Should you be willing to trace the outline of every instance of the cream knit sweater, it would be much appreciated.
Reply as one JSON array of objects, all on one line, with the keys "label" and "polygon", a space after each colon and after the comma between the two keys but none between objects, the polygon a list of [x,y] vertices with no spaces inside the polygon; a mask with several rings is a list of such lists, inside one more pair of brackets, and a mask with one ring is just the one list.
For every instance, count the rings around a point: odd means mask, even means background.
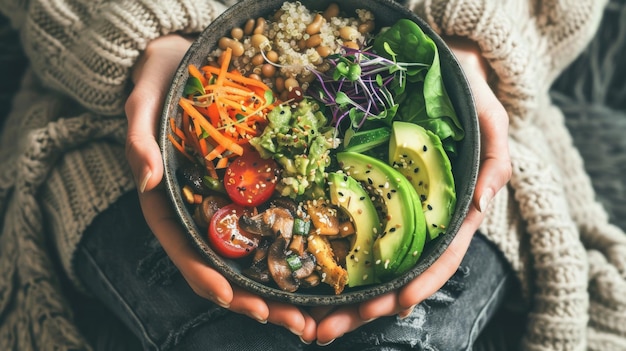
[{"label": "cream knit sweater", "polygon": [[[150,40],[171,32],[200,32],[226,6],[214,1],[156,0],[118,0],[105,2],[90,0],[0,0],[0,11],[10,16],[15,27],[20,29],[33,74],[28,74],[0,141],[0,225],[0,350],[82,349],[86,342],[72,323],[70,311],[60,290],[58,271],[53,268],[57,255],[66,274],[73,278],[72,255],[82,233],[95,216],[134,186],[124,155],[125,119],[122,115],[131,66]],[[466,36],[478,42],[494,71],[493,87],[511,117],[510,139],[513,173],[510,185],[496,196],[481,229],[503,252],[519,276],[530,311],[523,347],[528,350],[626,350],[626,235],[608,222],[606,214],[597,202],[579,156],[564,125],[562,114],[549,101],[548,89],[553,80],[590,40],[601,18],[604,1],[436,0],[415,0],[410,5],[440,33]]]}]

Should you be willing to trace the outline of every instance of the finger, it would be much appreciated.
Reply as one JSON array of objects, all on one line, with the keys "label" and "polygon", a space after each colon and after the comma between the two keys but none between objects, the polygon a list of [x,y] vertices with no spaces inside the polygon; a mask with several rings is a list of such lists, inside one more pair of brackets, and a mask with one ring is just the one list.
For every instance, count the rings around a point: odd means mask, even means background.
[{"label": "finger", "polygon": [[156,139],[163,102],[169,88],[172,77],[189,45],[189,41],[179,36],[174,35],[163,37],[153,41],[143,54],[133,70],[133,79],[135,85],[125,105],[125,110],[128,120],[128,131],[126,145],[126,154],[140,192],[153,189],[160,183],[163,172],[163,168],[159,146]]},{"label": "finger", "polygon": [[126,141],[126,156],[134,176],[136,184],[140,192],[154,189],[161,181],[163,173],[163,167],[160,150],[156,138],[158,127],[158,118],[161,104],[157,101],[151,101],[151,97],[139,90],[135,90],[131,95],[127,101],[126,108],[126,112],[128,119],[128,129]]},{"label": "finger", "polygon": [[457,270],[468,248],[476,229],[485,215],[475,208],[471,207],[466,218],[460,228],[457,234],[443,254],[425,271],[401,289],[398,296],[398,302],[402,309],[408,309],[429,297],[442,287],[447,281]]},{"label": "finger", "polygon": [[355,330],[368,322],[360,318],[358,307],[355,305],[349,305],[338,308],[319,322],[317,328],[317,344],[325,346],[331,343],[336,339],[351,331]]},{"label": "finger", "polygon": [[307,313],[303,313],[305,321],[305,326],[302,334],[300,337],[301,341],[306,344],[310,344],[316,339],[317,335],[316,336],[317,328],[317,322],[312,316]]},{"label": "finger", "polygon": [[[126,155],[134,175],[136,183],[140,192],[153,189],[160,183],[163,172],[163,168],[160,150],[156,137],[158,133],[158,124],[165,95],[170,81],[170,76],[156,74],[148,75],[144,78],[140,79],[129,97],[125,106],[128,120],[128,131],[126,143]],[[147,62],[143,70],[151,70],[151,62]]]},{"label": "finger", "polygon": [[274,301],[268,301],[269,310],[268,321],[271,323],[284,327],[289,330],[294,334],[300,337],[304,335],[305,331],[308,333],[307,338],[312,341],[310,322],[314,322],[311,317],[305,318],[305,313],[295,305],[287,304]]},{"label": "finger", "polygon": [[240,288],[234,288],[233,298],[230,304],[230,310],[238,313],[245,314],[263,324],[267,323],[270,312],[269,311],[269,307],[263,298],[244,290]]},{"label": "finger", "polygon": [[397,292],[393,291],[364,302],[359,305],[359,314],[362,320],[367,321],[378,318],[382,316],[386,316],[393,315],[399,312],[403,309],[398,303]]},{"label": "finger", "polygon": [[321,306],[317,307],[314,307],[309,310],[309,314],[317,321],[319,321],[336,309],[336,306]]},{"label": "finger", "polygon": [[475,75],[468,75],[474,94],[479,121],[481,137],[481,163],[473,200],[474,204],[483,213],[494,196],[509,180],[511,176],[511,166],[508,143],[508,129],[509,121],[507,112],[492,91],[485,80]]}]

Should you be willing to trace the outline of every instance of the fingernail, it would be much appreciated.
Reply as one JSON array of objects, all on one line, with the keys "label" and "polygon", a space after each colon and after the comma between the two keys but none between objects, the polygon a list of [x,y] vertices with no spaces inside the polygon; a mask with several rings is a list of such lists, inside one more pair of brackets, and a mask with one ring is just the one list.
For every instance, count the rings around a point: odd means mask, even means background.
[{"label": "fingernail", "polygon": [[296,329],[289,328],[290,331],[294,334],[298,336],[300,336],[304,333],[302,331],[294,330]]},{"label": "fingernail", "polygon": [[329,341],[324,343],[320,343],[319,340],[315,343],[319,346],[326,346],[334,342],[337,339],[332,339]]},{"label": "fingernail", "polygon": [[399,313],[398,316],[401,320],[405,319],[412,314],[413,310],[414,310],[415,306],[411,306],[411,307]]},{"label": "fingernail", "polygon": [[140,184],[139,185],[139,189],[140,193],[143,193],[145,190],[148,182],[152,176],[152,172],[150,171],[148,171],[148,172],[143,178]]},{"label": "fingernail", "polygon": [[310,342],[309,342],[303,339],[302,336],[299,336],[300,341],[304,344],[309,345],[312,343]]},{"label": "fingernail", "polygon": [[228,309],[230,306],[230,304],[218,297],[214,297],[214,299],[213,299],[215,302],[217,304],[223,308],[224,308]]},{"label": "fingernail", "polygon": [[267,319],[264,318],[257,315],[255,314],[257,313],[250,313],[250,317],[256,320],[257,321],[262,324],[267,324]]},{"label": "fingernail", "polygon": [[484,192],[481,196],[479,202],[479,206],[478,210],[481,212],[485,212],[486,211],[489,204],[493,198],[493,191],[489,188],[484,191]]}]

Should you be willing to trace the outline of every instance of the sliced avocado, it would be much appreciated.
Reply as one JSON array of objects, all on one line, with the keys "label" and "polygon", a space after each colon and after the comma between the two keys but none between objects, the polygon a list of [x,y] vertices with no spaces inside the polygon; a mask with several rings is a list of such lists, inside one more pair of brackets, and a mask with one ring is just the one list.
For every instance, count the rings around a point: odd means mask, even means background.
[{"label": "sliced avocado", "polygon": [[412,238],[415,232],[415,195],[415,190],[404,176],[388,164],[369,156],[352,152],[340,152],[336,156],[342,170],[355,179],[364,183],[369,193],[378,195],[384,204],[386,213],[384,227],[375,242],[373,248],[376,278],[382,281],[392,277],[403,259],[411,248]]},{"label": "sliced avocado", "polygon": [[456,204],[456,196],[455,185],[450,161],[442,146],[441,141],[438,136],[418,125],[413,123],[397,121],[393,123],[389,147],[389,162],[407,178],[418,193],[426,221],[430,241],[446,231]]},{"label": "sliced avocado", "polygon": [[[415,205],[415,230],[410,247],[405,256],[400,261],[400,263],[394,273],[394,276],[399,276],[415,266],[423,251],[428,231],[427,230],[424,213],[419,205]],[[412,191],[413,199],[413,204],[420,204],[419,195],[414,191]]]},{"label": "sliced avocado", "polygon": [[346,258],[346,270],[348,273],[348,285],[352,287],[375,283],[373,244],[378,232],[381,230],[381,224],[374,204],[360,182],[345,174],[341,173],[328,173],[328,179],[330,199],[331,203],[337,206],[350,216],[355,229],[355,237],[351,245],[350,251]]}]

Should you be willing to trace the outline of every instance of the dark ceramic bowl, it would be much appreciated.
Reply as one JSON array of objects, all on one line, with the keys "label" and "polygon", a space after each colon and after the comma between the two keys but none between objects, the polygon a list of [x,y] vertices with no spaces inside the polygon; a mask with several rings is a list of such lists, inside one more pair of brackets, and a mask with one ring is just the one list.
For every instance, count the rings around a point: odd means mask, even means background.
[{"label": "dark ceramic bowl", "polygon": [[[455,58],[444,42],[424,21],[408,10],[389,0],[348,0],[339,2],[341,9],[352,16],[356,8],[365,8],[371,10],[376,16],[377,28],[391,25],[400,18],[409,18],[418,24],[426,34],[430,36],[438,46],[444,83],[466,133],[458,148],[459,154],[452,162],[457,194],[457,205],[446,234],[427,244],[419,261],[414,268],[397,278],[381,284],[354,288],[346,288],[342,294],[335,295],[330,288],[319,287],[310,289],[300,289],[292,294],[254,281],[241,274],[242,264],[237,261],[224,258],[216,254],[208,244],[205,232],[198,229],[182,197],[180,184],[176,176],[176,171],[184,160],[168,140],[168,118],[173,116],[179,120],[181,112],[177,102],[181,96],[188,76],[187,68],[190,63],[199,67],[206,64],[209,53],[216,48],[216,44],[220,37],[227,35],[232,27],[242,26],[248,18],[266,17],[274,12],[280,7],[284,0],[244,0],[231,7],[202,32],[186,54],[175,75],[170,91],[166,98],[160,128],[160,141],[165,169],[166,188],[183,226],[192,242],[207,261],[233,283],[261,296],[300,305],[337,305],[363,301],[401,287],[425,271],[445,250],[456,234],[469,208],[477,176],[479,160],[479,134],[475,109],[471,92],[463,72]],[[311,9],[324,10],[332,1],[326,0],[301,0],[302,3]]]}]

